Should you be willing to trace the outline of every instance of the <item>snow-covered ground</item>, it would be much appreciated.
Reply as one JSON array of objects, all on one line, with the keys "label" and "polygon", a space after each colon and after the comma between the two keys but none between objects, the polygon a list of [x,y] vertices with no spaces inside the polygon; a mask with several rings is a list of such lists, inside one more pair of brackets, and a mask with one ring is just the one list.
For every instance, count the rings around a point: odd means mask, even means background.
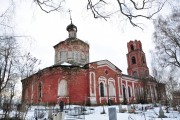
[{"label": "snow-covered ground", "polygon": [[[81,115],[77,116],[78,111],[76,110],[75,109],[81,106],[77,106],[73,105],[69,107],[70,106],[66,106],[67,109],[71,108],[71,110],[67,110],[67,111],[65,114],[65,119],[70,120],[76,119],[94,120],[109,120],[108,109],[109,108],[116,108],[117,118],[117,120],[163,120],[161,119],[170,120],[180,120],[180,115],[178,111],[173,111],[173,109],[170,109],[168,114],[166,111],[164,107],[162,107],[164,112],[165,116],[167,116],[167,118],[158,118],[159,112],[160,107],[154,107],[145,111],[144,109],[142,112],[142,105],[145,109],[145,106],[153,106],[149,104],[147,105],[143,105],[139,104],[134,106],[136,106],[136,110],[134,115],[134,113],[128,113],[127,111],[123,113],[119,113],[119,107],[118,105],[112,106],[104,106],[104,109],[106,114],[101,114],[103,110],[103,108],[102,106],[90,107],[85,107],[86,111],[86,115]],[[32,108],[28,111],[26,119],[28,120],[32,120],[35,119],[34,116],[35,115],[34,113],[35,109],[45,109],[45,107],[40,106],[42,107],[33,106],[35,107],[30,107]],[[47,111],[44,111],[45,115],[43,119],[40,120],[44,120],[46,118],[48,118],[49,113],[48,109]],[[127,110],[127,105],[122,105],[122,108]],[[54,112],[56,112],[56,108],[60,108],[57,106],[55,107],[54,108]]]},{"label": "snow-covered ground", "polygon": [[[117,120],[180,120],[180,113],[177,111],[172,110],[174,109],[169,109],[169,113],[166,113],[165,107],[162,107],[163,110],[166,117],[168,118],[158,118],[159,114],[159,111],[160,107],[154,107],[152,108],[150,104],[146,105],[145,105],[137,104],[139,105],[135,105],[136,111],[135,109],[135,113],[129,113],[126,111],[123,113],[119,113],[119,107],[118,105],[108,106],[104,106],[105,114],[101,114],[103,110],[103,106],[87,107],[86,105],[85,110],[86,108],[85,114],[87,115],[77,115],[78,113],[78,108],[80,111],[81,107],[79,106],[72,105],[69,107],[70,106],[66,106],[65,120],[109,120],[108,109],[109,108],[116,108]],[[40,120],[48,120],[49,112],[49,110],[45,110],[45,109],[49,109],[48,107],[38,106],[32,106],[28,111],[26,116],[26,120],[35,120],[35,116],[37,112],[35,112],[35,109],[42,109],[38,111],[40,112],[38,113],[43,113],[44,115],[45,116],[41,119],[37,119]],[[58,105],[54,107],[51,107],[51,109],[54,109],[50,112],[55,112],[53,113],[52,118],[54,114],[57,110],[56,109],[60,107]],[[149,106],[149,109],[145,110],[142,111],[142,105],[144,109],[146,107],[144,106]],[[122,105],[122,108],[127,110],[127,105]],[[71,108],[71,110],[68,109]],[[0,112],[2,112],[1,110]]]}]

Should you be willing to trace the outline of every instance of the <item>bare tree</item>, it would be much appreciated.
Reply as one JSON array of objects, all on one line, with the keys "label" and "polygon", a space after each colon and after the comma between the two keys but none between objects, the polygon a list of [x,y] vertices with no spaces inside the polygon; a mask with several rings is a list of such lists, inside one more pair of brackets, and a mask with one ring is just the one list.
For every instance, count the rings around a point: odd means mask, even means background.
[{"label": "bare tree", "polygon": [[170,15],[166,17],[159,16],[157,20],[154,21],[155,32],[154,33],[155,52],[159,59],[159,63],[162,64],[160,65],[165,67],[170,65],[177,66],[179,69],[180,67],[180,33],[180,22],[179,24],[180,18],[180,9],[174,9]]},{"label": "bare tree", "polygon": [[160,60],[159,55],[158,57],[154,51],[151,51],[151,61],[152,75],[156,82],[159,83],[164,83],[165,82],[164,79],[164,75],[166,72],[165,67],[162,65],[161,64],[159,58]]},{"label": "bare tree", "polygon": [[161,83],[165,84],[166,92],[166,99],[172,102],[172,98],[173,98],[172,96],[173,92],[178,90],[178,78],[179,74],[178,69],[177,67],[172,65],[167,67],[162,64],[161,65],[161,60],[159,60],[160,58],[156,54],[152,52],[152,71],[153,69],[152,74],[154,79],[158,84],[157,88],[158,87],[157,91],[158,95],[158,98],[162,98],[163,96],[163,94],[162,94],[164,90],[161,89]]},{"label": "bare tree", "polygon": [[[141,23],[138,23],[137,20],[139,18],[151,19],[152,17],[160,11],[161,11],[163,7],[168,0],[87,0],[87,4],[84,5],[87,6],[87,10],[88,10],[92,13],[94,18],[102,18],[105,20],[113,16],[119,16],[120,21],[124,20],[128,20],[130,24],[136,27],[138,27],[142,29]],[[39,6],[39,8],[43,11],[47,13],[50,13],[55,11],[60,12],[66,12],[63,10],[66,10],[67,11],[65,7],[65,0],[33,0],[34,3]],[[7,10],[2,13],[0,13],[0,18],[5,18],[7,11],[15,5],[15,1],[14,0],[10,0],[10,6]],[[0,21],[0,26],[1,24],[1,19]]]},{"label": "bare tree", "polygon": [[13,98],[15,94],[15,86],[19,77],[19,75],[17,69],[17,62],[16,62],[18,58],[20,52],[19,51],[19,46],[14,36],[5,36],[5,35],[0,37],[0,98],[1,96],[0,101],[1,104],[3,100],[3,104],[4,112],[5,116],[3,117],[8,118],[10,113],[10,112],[12,109]]},{"label": "bare tree", "polygon": [[[7,118],[8,117],[11,110],[11,106],[13,102],[13,98],[15,94],[15,87],[17,82],[18,84],[18,79],[21,78],[27,77],[31,75],[36,72],[37,72],[37,67],[40,63],[40,62],[37,58],[33,57],[30,54],[30,53],[23,55],[18,51],[20,51],[20,47],[17,42],[16,38],[13,36],[3,36],[5,37],[0,37],[0,98],[0,103],[4,100],[7,109],[5,111],[5,118]],[[5,98],[7,99],[4,99]]]},{"label": "bare tree", "polygon": [[174,8],[171,13],[171,14],[165,17],[159,16],[154,22],[155,29],[154,36],[155,49],[153,53],[154,57],[153,62],[153,75],[158,82],[162,82],[166,84],[166,89],[167,99],[172,100],[172,93],[177,89],[178,81],[179,78],[176,76],[179,76],[180,72],[179,74],[178,70],[180,67],[180,33],[179,35],[180,29],[180,22],[179,24],[180,16],[180,9],[175,7]]},{"label": "bare tree", "polygon": [[179,89],[178,86],[178,77],[176,75],[177,71],[176,73],[177,69],[175,67],[171,67],[169,71],[168,70],[168,74],[165,75],[167,75],[166,80],[166,86],[167,96],[169,100],[172,100],[173,97],[172,96],[173,92]]},{"label": "bare tree", "polygon": [[[156,0],[125,0],[120,0],[112,1],[112,4],[110,1],[106,0],[101,0],[97,1],[93,0],[88,0],[87,9],[92,11],[91,12],[93,13],[95,19],[96,18],[103,18],[106,20],[112,15],[116,14],[121,15],[124,19],[129,20],[130,24],[136,27],[142,28],[141,27],[137,22],[136,19],[139,18],[143,18],[150,19],[157,13],[162,9],[167,0],[160,1]],[[113,9],[109,11],[106,10],[107,7],[109,10],[110,5],[112,5]]]},{"label": "bare tree", "polygon": [[163,100],[161,99],[165,97],[164,94],[165,93],[163,88],[161,88],[166,86],[162,86],[163,84],[166,85],[166,80],[165,75],[166,71],[164,66],[161,66],[160,62],[159,64],[159,57],[156,56],[152,50],[151,53],[151,62],[152,72],[152,76],[155,82],[156,80],[157,84],[156,88],[157,92],[157,100]]},{"label": "bare tree", "polygon": [[18,46],[16,42],[16,39],[12,37],[4,36],[5,37],[0,37],[0,96],[2,92],[6,87],[9,82],[10,81],[15,78],[13,77],[17,75],[17,72],[14,64],[15,64],[16,57],[18,53],[18,49],[17,51]]},{"label": "bare tree", "polygon": [[39,60],[35,57],[33,57],[30,53],[26,53],[28,54],[25,54],[19,57],[17,61],[18,65],[18,70],[20,73],[19,72],[21,79],[22,79],[26,78],[35,73],[38,71],[38,64],[39,66],[41,61]]},{"label": "bare tree", "polygon": [[[112,1],[106,0],[87,0],[87,10],[90,10],[95,18],[102,18],[105,20],[116,14],[117,16],[120,15],[125,19],[123,20],[127,20],[131,23],[130,24],[136,27],[142,27],[137,23],[136,19],[139,18],[143,18],[150,19],[162,9],[167,0],[126,0],[110,0]],[[34,1],[44,12],[49,13],[53,11],[58,11],[58,12],[62,11],[63,5],[64,7],[63,3],[65,3],[65,0],[34,0]]]},{"label": "bare tree", "polygon": [[3,95],[2,93],[4,99],[3,100],[3,111],[5,115],[4,114],[4,118],[9,118],[9,115],[13,108],[13,99],[15,95],[15,88],[17,80],[17,77],[16,80],[13,80],[9,81],[6,87],[3,91]]},{"label": "bare tree", "polygon": [[14,4],[13,0],[9,0],[11,1],[7,1],[9,2],[9,6],[6,7],[8,8],[3,9],[5,10],[0,11],[0,31],[2,28],[2,31],[0,35],[3,35],[1,34],[5,32],[4,29],[12,29],[12,26],[10,24],[12,21],[12,16],[14,12]]},{"label": "bare tree", "polygon": [[63,3],[66,1],[64,0],[34,0],[34,1],[40,8],[42,10],[47,13],[53,12],[54,11],[58,11],[58,12],[62,11]]}]

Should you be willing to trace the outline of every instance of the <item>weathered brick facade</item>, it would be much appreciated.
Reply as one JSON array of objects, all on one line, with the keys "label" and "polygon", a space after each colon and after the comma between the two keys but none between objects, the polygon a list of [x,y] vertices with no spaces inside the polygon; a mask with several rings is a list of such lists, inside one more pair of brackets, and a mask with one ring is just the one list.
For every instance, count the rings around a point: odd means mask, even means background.
[{"label": "weathered brick facade", "polygon": [[[23,80],[22,81],[22,103],[31,104],[54,104],[63,101],[67,104],[104,104],[110,101],[116,104],[123,102],[125,103],[136,102],[140,102],[145,96],[147,100],[151,102],[157,100],[157,83],[150,78],[149,74],[149,70],[147,66],[146,61],[145,53],[143,52],[141,42],[136,40],[128,42],[128,52],[127,56],[128,66],[128,75],[124,75],[121,70],[109,61],[107,60],[103,60],[89,63],[89,45],[86,43],[76,38],[77,27],[71,23],[67,28],[69,34],[69,38],[61,42],[54,46],[55,52],[55,64],[42,70],[35,74]],[[62,55],[61,52],[65,52]]]},{"label": "weathered brick facade", "polygon": [[[60,66],[54,66],[46,68],[43,70],[24,80],[22,80],[23,87],[23,91],[22,102],[32,103],[36,104],[41,103],[56,103],[60,100],[62,99],[68,103],[70,102],[73,103],[81,103],[85,101],[85,96],[88,96],[88,74],[87,69],[78,67],[79,66],[73,66],[69,67],[65,66],[58,65]],[[67,90],[68,94],[65,96],[59,96],[58,93],[58,86],[61,80],[66,80],[67,82]]]}]

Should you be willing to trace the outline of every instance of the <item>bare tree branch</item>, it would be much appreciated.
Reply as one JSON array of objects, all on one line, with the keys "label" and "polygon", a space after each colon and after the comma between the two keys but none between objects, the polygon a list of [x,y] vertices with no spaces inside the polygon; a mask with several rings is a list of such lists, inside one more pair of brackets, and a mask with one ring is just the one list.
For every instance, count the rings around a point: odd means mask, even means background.
[{"label": "bare tree branch", "polygon": [[54,12],[52,11],[56,11],[60,12],[61,10],[62,4],[64,1],[65,0],[60,0],[59,3],[55,3],[51,0],[34,0],[35,3],[39,6],[41,10],[47,13]]},{"label": "bare tree branch", "polygon": [[[91,11],[95,19],[96,18],[102,18],[106,20],[111,17],[109,16],[115,13],[119,13],[126,17],[129,20],[130,24],[136,27],[138,27],[142,29],[142,27],[137,24],[137,23],[133,21],[138,18],[143,18],[150,19],[156,14],[160,11],[161,11],[163,7],[167,1],[168,0],[165,0],[161,2],[157,3],[156,0],[144,0],[142,1],[142,5],[140,5],[134,0],[130,0],[129,3],[124,1],[118,0],[116,0],[118,7],[119,7],[117,11],[116,9],[115,12],[107,13],[106,12],[108,11],[104,11],[104,12],[100,9],[99,8],[106,6],[108,6],[108,3],[104,0],[100,0],[97,2],[93,4],[93,0],[88,0],[87,9]],[[151,11],[151,14],[147,15],[146,13],[138,13],[138,11],[145,11],[143,10],[147,10]],[[156,2],[157,4],[157,10],[154,11],[154,13],[153,10],[150,10],[154,8],[154,6],[152,4]]]},{"label": "bare tree branch", "polygon": [[155,30],[154,35],[155,41],[154,39],[155,46],[155,50],[160,59],[162,65],[163,64],[166,66],[172,65],[176,66],[180,68],[180,43],[179,26],[180,26],[179,22],[180,18],[178,17],[173,17],[175,13],[177,16],[180,15],[180,11],[179,9],[177,10],[173,10],[176,12],[164,18],[161,16],[156,20],[154,22]]}]

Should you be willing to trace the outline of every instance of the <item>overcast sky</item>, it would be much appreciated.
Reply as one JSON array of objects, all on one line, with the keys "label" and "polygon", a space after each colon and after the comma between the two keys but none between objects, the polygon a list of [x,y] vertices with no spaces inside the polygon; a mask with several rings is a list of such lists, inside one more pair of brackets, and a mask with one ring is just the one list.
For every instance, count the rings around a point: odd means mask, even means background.
[{"label": "overcast sky", "polygon": [[59,42],[65,40],[68,36],[68,31],[67,33],[66,28],[70,23],[69,15],[66,9],[71,9],[72,19],[74,25],[76,25],[78,30],[77,35],[78,38],[90,44],[90,62],[92,62],[107,59],[119,68],[121,69],[124,74],[127,74],[127,60],[126,56],[127,52],[127,43],[131,40],[141,40],[143,49],[146,55],[146,59],[150,70],[151,66],[150,64],[151,60],[149,51],[153,49],[153,38],[152,40],[153,26],[152,21],[144,20],[137,22],[145,24],[143,25],[144,30],[131,26],[128,22],[122,21],[115,17],[106,21],[102,19],[94,19],[92,14],[86,10],[86,4],[87,0],[75,1],[66,0],[66,6],[67,7],[63,8],[64,13],[56,13],[56,12],[48,14],[40,10],[41,9],[31,1],[27,0],[23,0],[16,4],[14,17],[15,19],[15,33],[18,35],[23,35],[30,36],[29,42],[22,40],[23,45],[25,50],[31,52],[31,54],[41,60],[41,69],[50,66],[54,64],[54,50],[53,46]]}]

